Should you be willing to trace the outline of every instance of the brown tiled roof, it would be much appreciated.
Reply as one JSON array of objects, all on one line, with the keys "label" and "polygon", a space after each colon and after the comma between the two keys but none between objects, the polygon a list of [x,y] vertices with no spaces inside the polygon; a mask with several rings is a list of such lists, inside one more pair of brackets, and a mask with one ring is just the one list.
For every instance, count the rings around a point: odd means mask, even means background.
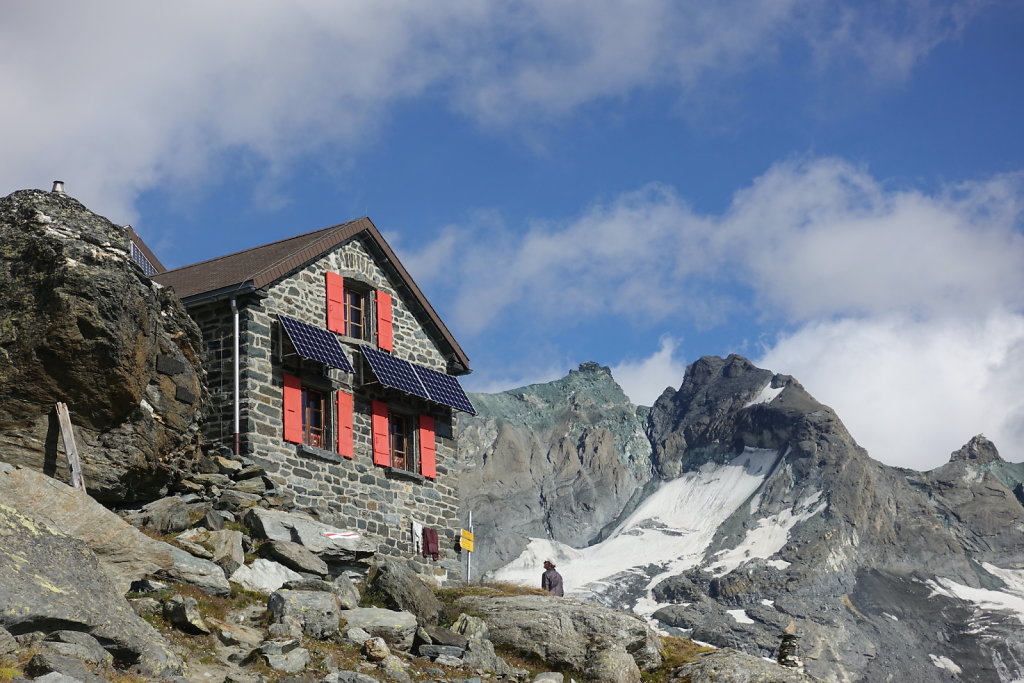
[{"label": "brown tiled roof", "polygon": [[153,279],[164,286],[171,287],[180,298],[185,299],[236,287],[240,289],[247,286],[260,289],[313,261],[346,240],[363,233],[391,266],[436,329],[441,339],[451,350],[460,364],[469,372],[468,357],[370,219],[364,217],[349,222],[168,271],[155,275]]}]

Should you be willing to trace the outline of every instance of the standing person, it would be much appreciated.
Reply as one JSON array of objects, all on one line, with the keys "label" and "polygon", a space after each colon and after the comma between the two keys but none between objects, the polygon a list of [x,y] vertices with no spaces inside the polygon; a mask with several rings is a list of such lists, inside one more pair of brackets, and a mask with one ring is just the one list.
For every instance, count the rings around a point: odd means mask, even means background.
[{"label": "standing person", "polygon": [[555,595],[559,596],[563,596],[563,583],[561,575],[556,571],[555,566],[550,560],[546,560],[543,564],[545,570],[542,576],[541,587]]}]

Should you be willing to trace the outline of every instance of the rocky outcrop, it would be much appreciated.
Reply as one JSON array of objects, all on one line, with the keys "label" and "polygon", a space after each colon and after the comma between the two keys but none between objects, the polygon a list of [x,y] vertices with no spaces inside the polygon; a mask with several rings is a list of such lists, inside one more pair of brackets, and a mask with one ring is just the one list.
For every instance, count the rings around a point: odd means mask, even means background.
[{"label": "rocky outcrop", "polygon": [[783,667],[758,657],[754,657],[730,648],[725,648],[704,654],[699,660],[679,667],[673,671],[670,679],[671,683],[684,683],[698,681],[705,683],[813,683],[816,679],[798,670]]},{"label": "rocky outcrop", "polygon": [[82,541],[60,533],[42,522],[20,512],[4,503],[0,503],[0,626],[15,635],[35,632],[78,631],[91,635],[103,644],[115,660],[123,665],[137,665],[154,675],[170,675],[180,673],[182,665],[159,634],[136,614],[113,586],[92,552]]},{"label": "rocky outcrop", "polygon": [[421,625],[433,625],[437,624],[443,608],[442,604],[423,580],[405,564],[395,559],[388,558],[381,561],[370,573],[367,584],[368,588],[380,601],[387,608],[414,613]]},{"label": "rocky outcrop", "polygon": [[95,553],[101,566],[118,592],[123,595],[133,582],[148,577],[155,577],[194,584],[213,594],[228,595],[230,587],[223,571],[214,563],[194,556],[167,543],[150,538],[84,493],[35,471],[0,463],[0,499],[21,513],[82,541]]},{"label": "rocky outcrop", "polygon": [[487,624],[490,640],[526,655],[536,657],[556,666],[582,671],[588,668],[588,662],[597,661],[600,653],[618,648],[626,650],[641,670],[655,669],[661,664],[660,639],[641,618],[598,605],[547,596],[492,597],[471,595],[459,598],[455,603],[459,608],[476,615]]},{"label": "rocky outcrop", "polygon": [[459,453],[460,495],[464,512],[472,509],[474,525],[481,539],[501,539],[480,542],[474,552],[474,568],[484,572],[504,564],[520,553],[530,537],[553,538],[577,547],[592,543],[640,497],[644,486],[652,478],[650,445],[644,433],[643,411],[632,404],[612,378],[608,368],[588,362],[562,379],[548,384],[533,385],[492,395],[474,394],[472,399],[479,415],[460,418]]},{"label": "rocky outcrop", "polygon": [[87,489],[98,499],[109,502],[153,499],[168,484],[176,467],[196,456],[200,418],[207,396],[199,361],[202,337],[176,297],[151,282],[131,260],[128,231],[91,212],[73,198],[60,194],[25,189],[0,199],[0,355],[0,460],[66,478],[67,474],[54,407],[56,401],[68,404]]}]

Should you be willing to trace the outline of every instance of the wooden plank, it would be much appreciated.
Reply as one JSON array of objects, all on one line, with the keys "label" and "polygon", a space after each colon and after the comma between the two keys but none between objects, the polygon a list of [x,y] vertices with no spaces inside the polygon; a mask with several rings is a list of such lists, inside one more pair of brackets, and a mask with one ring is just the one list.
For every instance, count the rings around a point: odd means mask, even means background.
[{"label": "wooden plank", "polygon": [[71,475],[71,483],[74,488],[85,491],[85,485],[78,453],[73,433],[68,409],[66,403],[58,402],[56,406],[63,441]]}]

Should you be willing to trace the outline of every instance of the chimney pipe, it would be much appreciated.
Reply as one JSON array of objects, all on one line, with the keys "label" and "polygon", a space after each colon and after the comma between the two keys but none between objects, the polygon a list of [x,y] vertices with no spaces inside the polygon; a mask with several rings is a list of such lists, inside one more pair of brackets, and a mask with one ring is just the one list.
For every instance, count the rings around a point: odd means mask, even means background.
[{"label": "chimney pipe", "polygon": [[59,180],[54,180],[51,192],[58,194],[64,194],[64,182]]}]

